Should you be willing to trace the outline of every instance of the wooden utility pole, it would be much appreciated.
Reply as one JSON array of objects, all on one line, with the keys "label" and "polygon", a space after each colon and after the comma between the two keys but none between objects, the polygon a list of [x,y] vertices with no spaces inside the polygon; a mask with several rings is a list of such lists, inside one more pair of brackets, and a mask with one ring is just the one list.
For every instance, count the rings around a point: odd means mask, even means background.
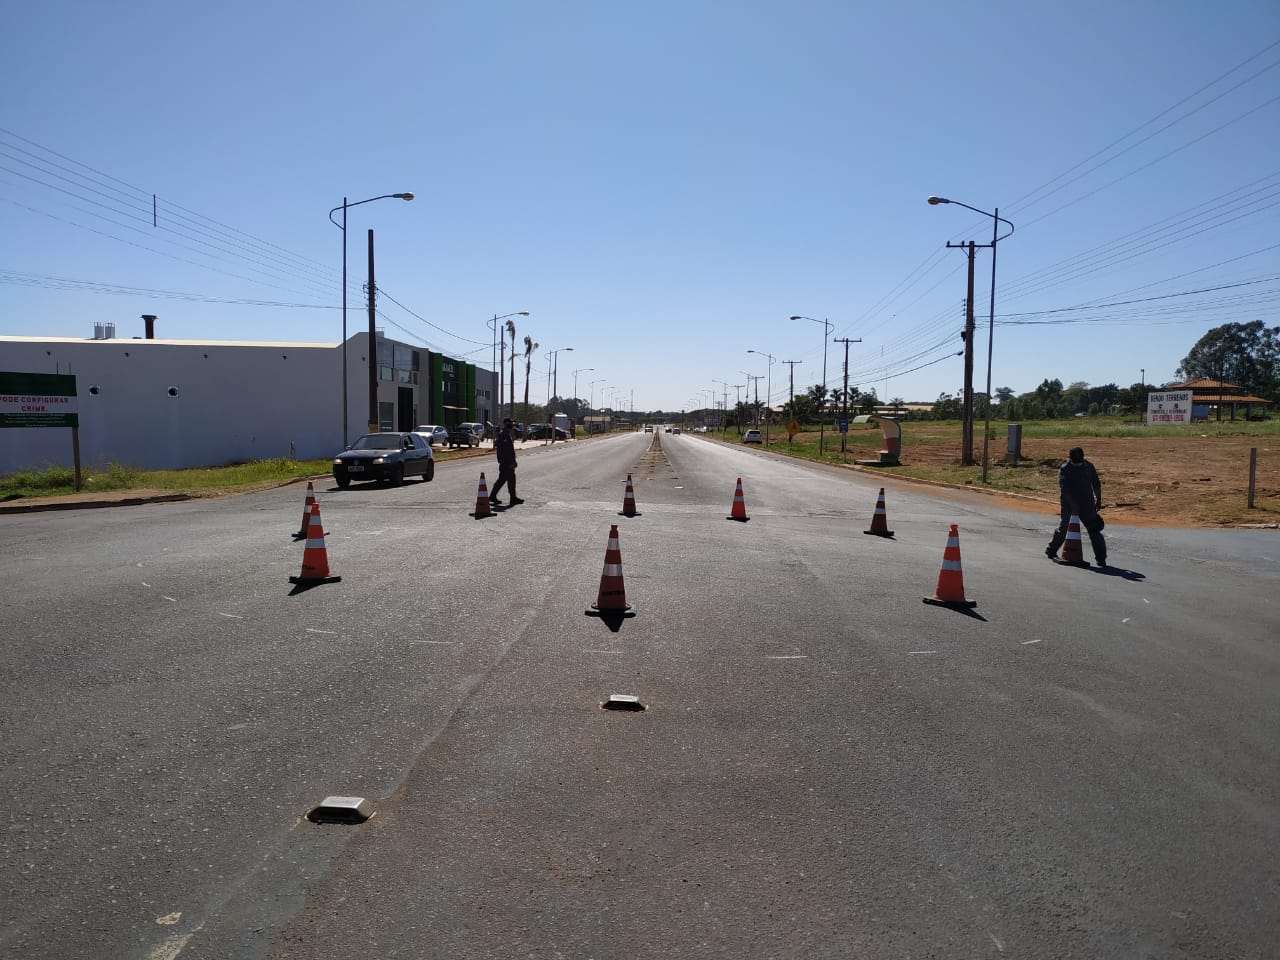
[{"label": "wooden utility pole", "polygon": [[[850,343],[855,342],[862,343],[861,338],[854,339],[844,338],[833,338],[833,342],[845,344],[843,375],[843,401],[844,419],[847,423],[849,414],[848,395],[848,352]],[[845,454],[846,450],[847,427],[841,434],[841,453]]]},{"label": "wooden utility pole", "polygon": [[973,346],[975,326],[974,313],[974,279],[976,243],[970,240],[967,244],[957,244],[947,243],[947,247],[958,247],[965,250],[968,259],[967,296],[965,303],[965,328],[961,338],[965,341],[964,358],[964,374],[962,428],[962,466],[974,466],[973,449],[973,421],[974,405],[973,382],[974,350]]}]

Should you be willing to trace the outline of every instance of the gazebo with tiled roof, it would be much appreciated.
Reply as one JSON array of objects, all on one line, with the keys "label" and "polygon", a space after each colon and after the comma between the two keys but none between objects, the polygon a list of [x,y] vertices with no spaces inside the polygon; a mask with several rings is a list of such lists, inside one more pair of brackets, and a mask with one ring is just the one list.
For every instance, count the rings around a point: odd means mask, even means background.
[{"label": "gazebo with tiled roof", "polygon": [[1163,390],[1188,390],[1192,391],[1193,416],[1196,407],[1203,407],[1207,410],[1220,410],[1229,405],[1231,421],[1237,419],[1237,413],[1240,407],[1244,407],[1244,416],[1247,420],[1252,416],[1254,407],[1260,407],[1263,413],[1273,402],[1266,399],[1246,394],[1240,386],[1228,382],[1205,378],[1185,382],[1166,385]]}]

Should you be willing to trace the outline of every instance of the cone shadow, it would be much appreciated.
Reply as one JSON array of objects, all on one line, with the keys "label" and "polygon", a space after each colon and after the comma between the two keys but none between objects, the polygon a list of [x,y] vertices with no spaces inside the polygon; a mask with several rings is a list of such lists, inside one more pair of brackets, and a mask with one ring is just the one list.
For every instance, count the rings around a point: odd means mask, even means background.
[{"label": "cone shadow", "polygon": [[288,596],[295,596],[322,584],[340,582],[342,578],[338,577],[332,577],[308,579],[303,579],[296,577],[290,577],[290,582],[294,584],[293,589],[289,592]]},{"label": "cone shadow", "polygon": [[609,628],[610,632],[618,633],[624,621],[635,616],[635,608],[629,608],[625,610],[599,610],[589,608],[585,611],[585,615],[597,618]]}]

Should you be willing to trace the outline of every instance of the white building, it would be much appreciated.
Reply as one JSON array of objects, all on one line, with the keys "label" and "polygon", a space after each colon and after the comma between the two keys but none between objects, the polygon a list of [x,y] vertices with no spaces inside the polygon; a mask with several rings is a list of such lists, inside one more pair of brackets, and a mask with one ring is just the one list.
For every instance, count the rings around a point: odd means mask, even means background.
[{"label": "white building", "polygon": [[[96,324],[93,339],[0,337],[0,372],[73,374],[76,378],[81,462],[88,469],[114,463],[145,469],[187,468],[282,457],[327,458],[344,448],[342,344],[114,338],[114,324]],[[408,430],[419,424],[493,419],[489,406],[497,391],[493,372],[378,335],[376,372],[379,430]],[[68,428],[0,428],[0,473],[73,463],[72,431]],[[369,430],[369,334],[363,331],[348,339],[346,354],[347,408],[345,418],[347,438],[353,439]]]}]

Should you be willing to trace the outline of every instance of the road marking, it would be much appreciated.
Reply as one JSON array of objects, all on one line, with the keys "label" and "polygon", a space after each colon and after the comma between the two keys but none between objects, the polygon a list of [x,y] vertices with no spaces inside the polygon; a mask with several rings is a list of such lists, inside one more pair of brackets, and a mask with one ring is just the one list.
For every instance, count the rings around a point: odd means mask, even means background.
[{"label": "road marking", "polygon": [[1004,944],[993,934],[989,934],[990,939],[992,940],[996,947],[999,952],[1004,953]]},{"label": "road marking", "polygon": [[623,651],[613,650],[587,650],[583,653],[594,654],[608,654],[612,655],[619,654]]},{"label": "road marking", "polygon": [[1031,640],[1022,642],[1022,646],[1023,645],[1033,644],[1042,642],[1042,639],[1035,639]]},{"label": "road marking", "polygon": [[146,587],[147,588],[151,588],[151,584],[148,583],[144,581],[145,582],[141,582],[142,586]]},{"label": "road marking", "polygon": [[236,619],[243,619],[243,617],[239,615],[235,615],[223,612],[219,612],[219,615],[227,618]]},{"label": "road marking", "polygon": [[147,955],[146,960],[174,960],[181,952],[193,935],[189,933],[172,937],[160,945],[152,949]]},{"label": "road marking", "polygon": [[162,599],[172,602],[176,603],[177,602],[175,598],[166,595],[162,595]]},{"label": "road marking", "polygon": [[1129,623],[1131,618],[1127,617],[1123,618],[1122,617],[1122,623]]},{"label": "road marking", "polygon": [[336,631],[330,631],[322,630],[315,628],[306,628],[306,632],[334,636],[338,635]]},{"label": "road marking", "polygon": [[778,655],[776,656],[766,656],[766,659],[777,660],[790,660],[807,659],[808,655]]},{"label": "road marking", "polygon": [[1145,598],[1143,598],[1143,602],[1149,604],[1150,604],[1151,601],[1149,599]]},{"label": "road marking", "polygon": [[921,651],[908,651],[908,655],[922,655],[935,654],[939,651],[933,650],[923,650]]},{"label": "road marking", "polygon": [[446,641],[424,640],[411,640],[410,643],[423,644],[450,645],[456,645],[457,641]]},{"label": "road marking", "polygon": [[180,911],[176,911],[164,916],[156,918],[155,922],[159,925],[174,925],[179,921],[182,915]]}]

